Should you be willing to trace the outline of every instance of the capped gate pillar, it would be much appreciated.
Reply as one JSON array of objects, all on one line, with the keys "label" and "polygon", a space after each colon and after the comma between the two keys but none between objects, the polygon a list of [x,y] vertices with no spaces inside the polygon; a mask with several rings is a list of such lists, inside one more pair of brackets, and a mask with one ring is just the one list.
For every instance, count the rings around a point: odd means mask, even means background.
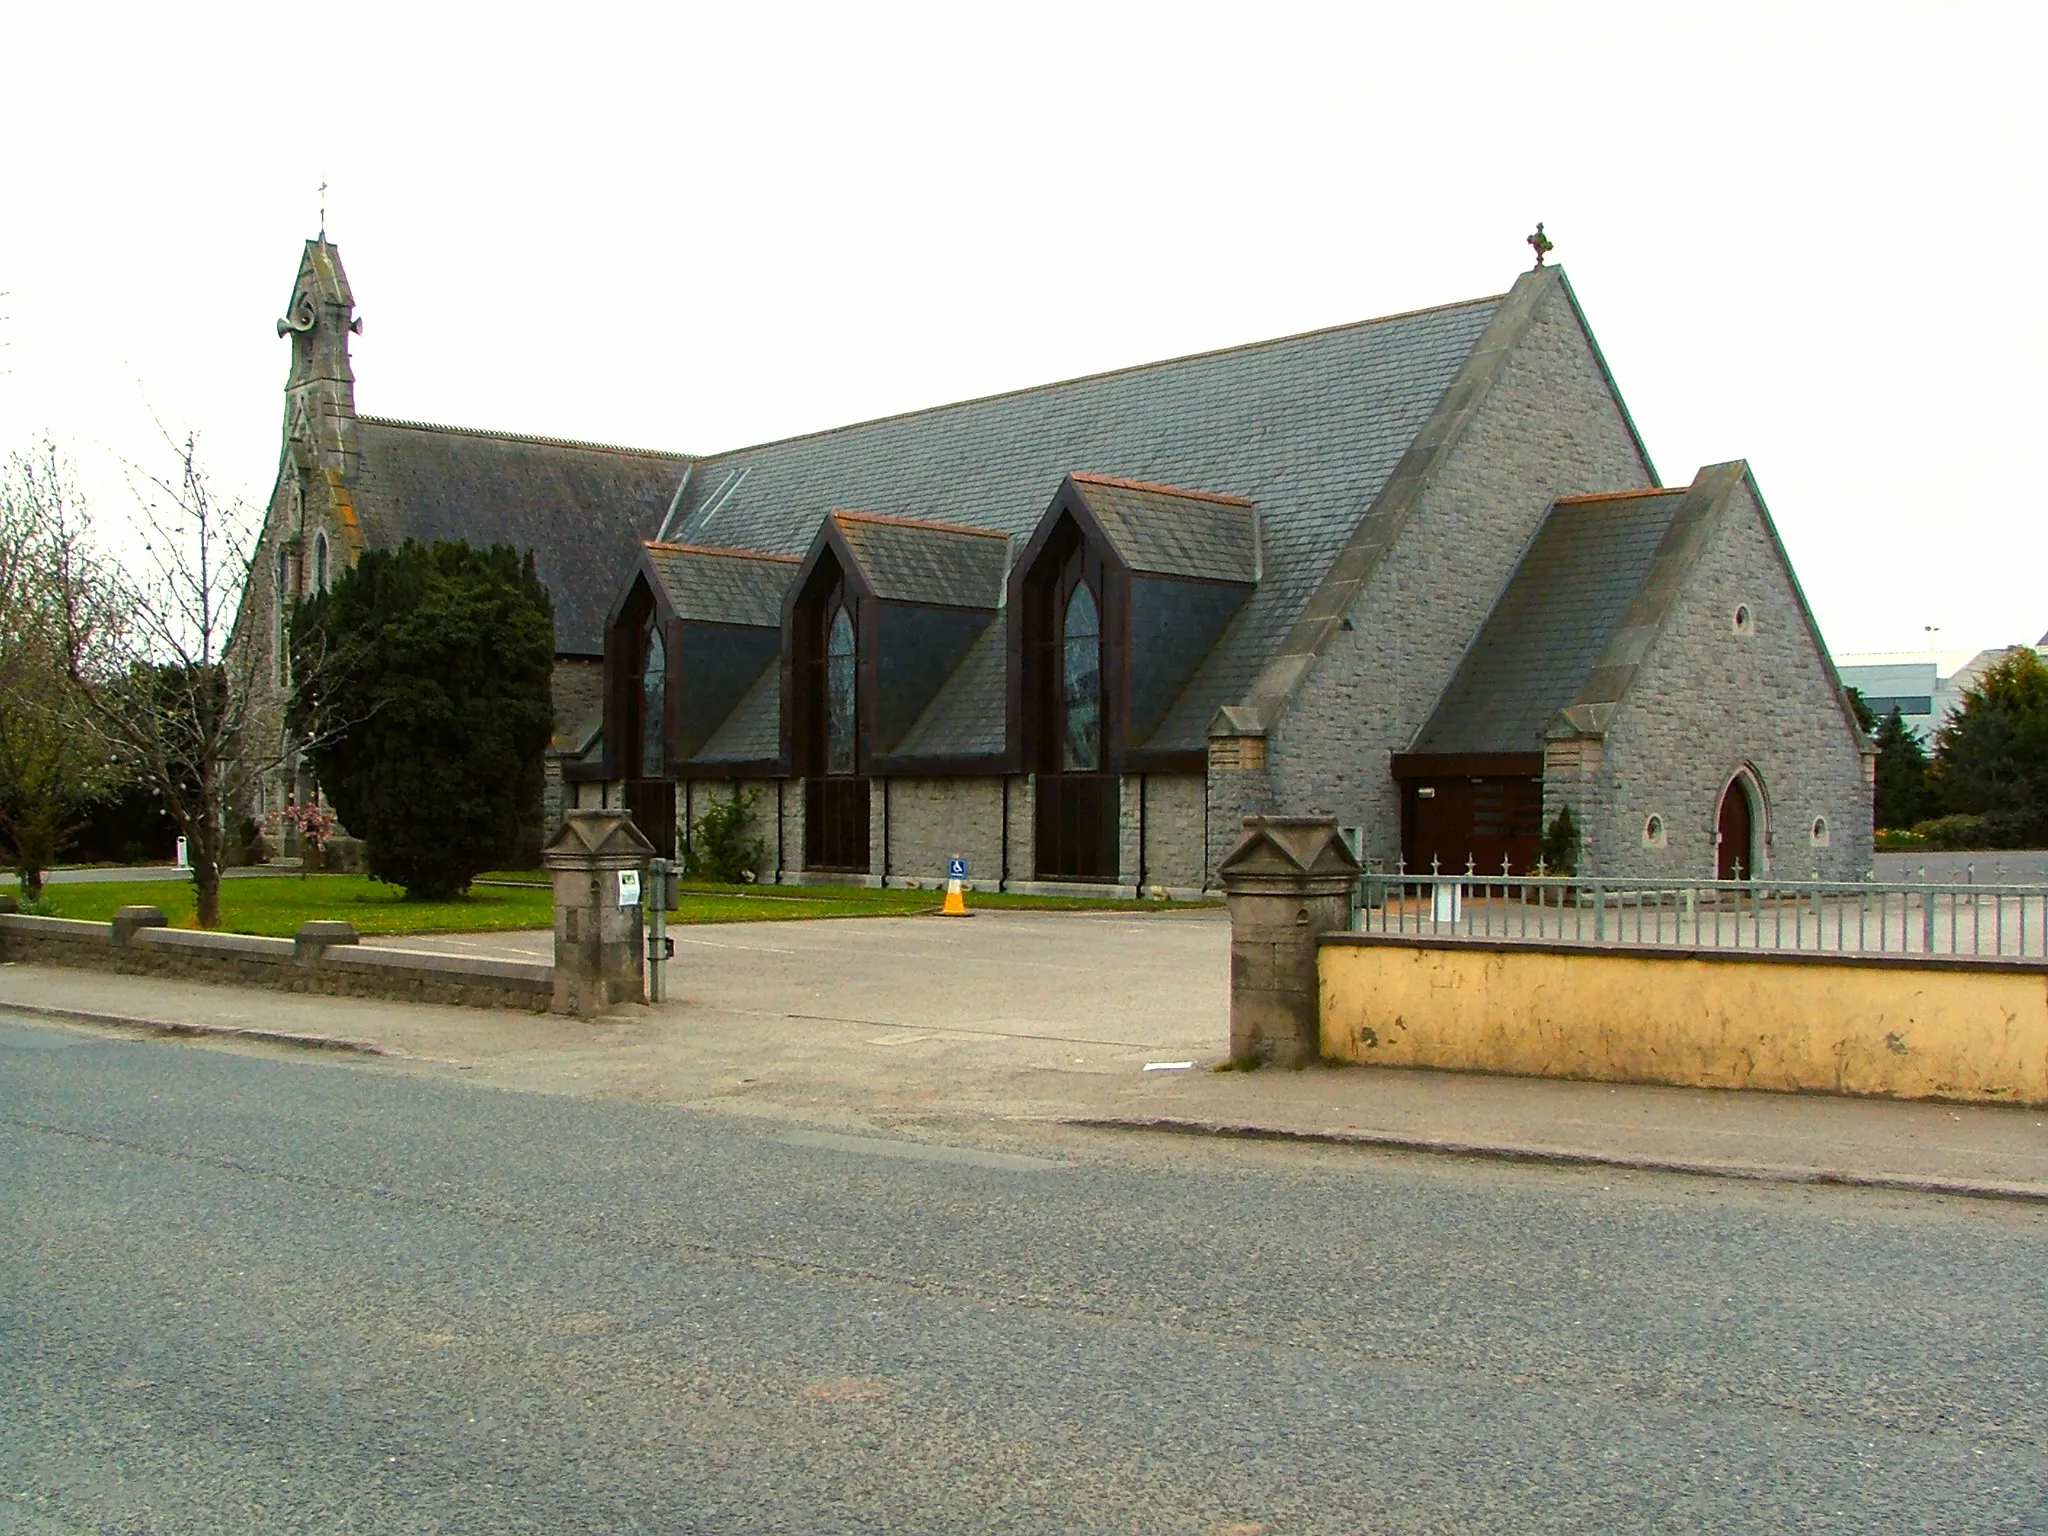
[{"label": "capped gate pillar", "polygon": [[[594,1017],[616,1002],[645,1002],[642,912],[639,896],[654,849],[623,809],[570,810],[544,851],[544,863],[553,875],[555,915],[554,1012]],[[622,882],[620,875],[629,872],[635,878]]]},{"label": "capped gate pillar", "polygon": [[1361,867],[1330,818],[1255,816],[1245,818],[1243,838],[1219,868],[1231,922],[1231,1054],[1234,1061],[1299,1067],[1320,1057],[1318,943],[1322,934],[1349,926],[1351,893]]}]

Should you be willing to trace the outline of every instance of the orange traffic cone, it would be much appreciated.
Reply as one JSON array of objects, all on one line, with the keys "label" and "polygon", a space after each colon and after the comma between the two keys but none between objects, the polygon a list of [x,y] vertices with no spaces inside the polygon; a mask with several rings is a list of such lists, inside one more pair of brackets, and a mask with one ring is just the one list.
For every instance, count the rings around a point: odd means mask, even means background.
[{"label": "orange traffic cone", "polygon": [[942,915],[969,915],[963,896],[962,882],[957,878],[949,878],[943,905],[941,911]]}]

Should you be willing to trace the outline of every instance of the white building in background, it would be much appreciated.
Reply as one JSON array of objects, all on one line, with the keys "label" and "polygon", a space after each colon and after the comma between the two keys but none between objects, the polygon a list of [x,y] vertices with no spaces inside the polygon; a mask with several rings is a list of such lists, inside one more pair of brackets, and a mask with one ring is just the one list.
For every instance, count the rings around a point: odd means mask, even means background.
[{"label": "white building in background", "polygon": [[[1883,653],[1846,657],[1837,666],[1844,685],[1858,689],[1874,715],[1881,720],[1895,708],[1923,742],[1931,744],[1933,735],[1960,705],[1963,692],[1974,686],[1986,669],[2009,654],[2016,646],[1981,650],[1947,676],[1940,675],[1938,661],[1921,653]],[[2048,634],[2036,643],[2036,648],[2048,652]]]}]

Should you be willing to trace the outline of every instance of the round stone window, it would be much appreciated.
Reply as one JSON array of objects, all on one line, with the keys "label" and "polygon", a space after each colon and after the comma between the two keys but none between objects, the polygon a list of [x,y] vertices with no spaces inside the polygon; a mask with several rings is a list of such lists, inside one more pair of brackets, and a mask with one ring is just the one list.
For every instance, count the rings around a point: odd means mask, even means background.
[{"label": "round stone window", "polygon": [[1814,846],[1821,847],[1829,846],[1830,838],[1829,824],[1825,816],[1814,818],[1810,831],[1811,841]]},{"label": "round stone window", "polygon": [[1754,632],[1754,621],[1752,611],[1746,603],[1736,607],[1732,615],[1731,627],[1735,634],[1749,634]]},{"label": "round stone window", "polygon": [[1666,846],[1666,825],[1661,815],[1652,814],[1646,818],[1643,831],[1643,846],[1654,848]]}]

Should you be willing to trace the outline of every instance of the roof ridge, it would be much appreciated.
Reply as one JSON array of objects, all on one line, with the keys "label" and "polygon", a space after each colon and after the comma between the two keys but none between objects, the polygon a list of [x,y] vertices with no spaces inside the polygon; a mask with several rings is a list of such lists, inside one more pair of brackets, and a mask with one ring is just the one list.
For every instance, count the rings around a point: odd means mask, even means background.
[{"label": "roof ridge", "polygon": [[1415,309],[1138,363],[877,416],[839,425],[800,432],[696,456],[700,461],[710,462],[793,443],[946,412],[1153,370],[1368,328],[1486,304],[1498,304],[1508,296],[1504,292]]},{"label": "roof ridge", "polygon": [[1684,494],[1688,487],[1663,487],[1659,486],[1612,492],[1590,493],[1555,498],[1553,505],[1562,506],[1650,497]]},{"label": "roof ridge", "polygon": [[576,448],[643,457],[693,461],[702,456],[677,451],[646,449],[623,445],[515,432],[464,427],[406,419],[390,418],[358,413],[357,422],[410,430],[529,443],[546,446]]},{"label": "roof ridge", "polygon": [[1203,491],[1153,482],[1102,475],[1092,472],[1070,471],[1070,478],[1081,482],[1169,495],[1184,498],[1248,508],[1256,505],[1251,499],[1225,493]]},{"label": "roof ridge", "polygon": [[643,541],[646,548],[665,553],[676,553],[774,561],[795,564],[801,564],[801,557],[781,553],[729,547],[716,547],[656,540]]},{"label": "roof ridge", "polygon": [[845,518],[886,525],[900,526],[993,538],[1007,542],[1011,536],[1001,531],[892,514],[879,514],[836,508],[829,511],[828,516],[836,519]]}]

